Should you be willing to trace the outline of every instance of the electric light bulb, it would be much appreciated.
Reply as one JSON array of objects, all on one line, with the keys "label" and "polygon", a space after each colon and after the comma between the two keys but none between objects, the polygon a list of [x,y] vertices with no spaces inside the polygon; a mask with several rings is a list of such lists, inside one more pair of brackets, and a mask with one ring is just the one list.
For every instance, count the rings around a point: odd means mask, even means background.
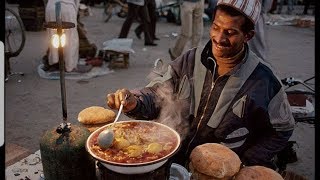
[{"label": "electric light bulb", "polygon": [[52,44],[54,48],[58,48],[59,46],[59,36],[56,34],[54,34],[51,38],[51,44]]},{"label": "electric light bulb", "polygon": [[64,47],[66,43],[66,35],[63,33],[60,38],[60,42],[62,47]]}]

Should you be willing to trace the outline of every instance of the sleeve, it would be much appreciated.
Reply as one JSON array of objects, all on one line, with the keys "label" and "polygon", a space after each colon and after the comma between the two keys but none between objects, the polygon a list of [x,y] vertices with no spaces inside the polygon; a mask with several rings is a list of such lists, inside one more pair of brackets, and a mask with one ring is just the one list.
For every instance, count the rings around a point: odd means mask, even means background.
[{"label": "sleeve", "polygon": [[131,111],[126,113],[126,115],[132,118],[137,119],[144,119],[148,120],[155,119],[159,116],[161,110],[165,103],[164,99],[172,98],[172,101],[174,101],[177,95],[179,88],[179,83],[184,76],[189,73],[190,75],[190,70],[192,65],[189,61],[191,60],[187,58],[192,57],[188,51],[187,53],[179,57],[174,61],[170,62],[162,71],[154,73],[149,74],[149,78],[151,79],[150,83],[145,87],[141,89],[137,90],[132,90],[133,94],[134,94],[138,102],[136,108]]},{"label": "sleeve", "polygon": [[132,111],[125,113],[128,117],[135,119],[150,120],[155,119],[158,115],[160,111],[160,102],[161,100],[157,98],[156,88],[152,87],[148,87],[138,90],[134,90],[132,91],[134,95],[137,100],[137,106]]},{"label": "sleeve", "polygon": [[272,162],[272,158],[287,145],[287,143],[293,132],[294,124],[294,119],[290,110],[290,106],[288,102],[287,97],[282,87],[277,94],[270,100],[267,111],[265,115],[270,124],[272,129],[268,132],[264,134],[262,138],[258,139],[257,143],[252,146],[244,152],[244,154],[242,158],[242,162],[246,165],[263,165],[275,169],[275,167]]},{"label": "sleeve", "polygon": [[164,103],[164,99],[168,97],[174,97],[175,88],[175,84],[172,76],[174,73],[170,65],[164,75],[160,75],[155,78],[145,87],[139,90],[132,90],[132,92],[136,98],[137,100],[137,104],[136,108],[125,114],[128,116],[135,119],[144,119],[149,120],[157,118],[160,112],[161,108]]},{"label": "sleeve", "polygon": [[259,143],[258,143],[246,150],[241,158],[242,163],[247,166],[258,165],[260,165],[268,167],[273,169],[277,169],[272,161],[273,157],[287,145],[287,141],[288,141],[292,134],[293,130],[288,130],[290,131],[281,131],[275,132],[271,135],[260,140],[259,139]]}]

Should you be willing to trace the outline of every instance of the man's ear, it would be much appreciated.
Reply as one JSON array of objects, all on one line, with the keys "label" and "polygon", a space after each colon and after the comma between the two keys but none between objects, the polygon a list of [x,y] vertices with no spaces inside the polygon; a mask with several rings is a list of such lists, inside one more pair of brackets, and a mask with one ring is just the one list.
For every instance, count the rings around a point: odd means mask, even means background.
[{"label": "man's ear", "polygon": [[252,39],[255,34],[255,31],[254,30],[250,30],[245,36],[245,42],[247,42],[251,39]]}]

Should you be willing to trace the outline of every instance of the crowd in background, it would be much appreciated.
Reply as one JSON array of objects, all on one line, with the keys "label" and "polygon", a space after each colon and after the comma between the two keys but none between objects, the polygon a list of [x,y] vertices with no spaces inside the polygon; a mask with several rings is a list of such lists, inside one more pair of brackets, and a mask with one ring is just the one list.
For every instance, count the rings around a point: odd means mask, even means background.
[{"label": "crowd in background", "polygon": [[[183,0],[178,2],[180,3],[180,18],[181,26],[179,35],[174,45],[168,49],[172,61],[182,54],[188,41],[190,41],[191,46],[190,48],[198,46],[203,32],[203,14],[206,14],[211,21],[213,19],[212,15],[217,4],[217,0]],[[124,2],[128,5],[126,18],[119,33],[118,38],[127,38],[130,29],[133,22],[136,21],[140,23],[138,27],[134,31],[139,40],[142,38],[141,34],[144,34],[144,46],[158,46],[155,42],[156,40],[160,40],[156,35],[156,24],[158,16],[157,7],[158,2],[155,0],[128,0]],[[267,13],[274,14],[293,14],[294,6],[298,4],[304,4],[303,12],[298,14],[307,15],[310,8],[310,4],[315,3],[311,0],[305,0],[301,1],[295,0],[259,0],[263,5],[259,20],[256,27],[256,35],[248,44],[253,51],[262,59],[267,59],[267,50],[265,28],[265,16]],[[92,67],[78,66],[78,56],[76,55],[79,50],[79,43],[77,31],[76,29],[70,31],[69,37],[76,45],[72,47],[65,47],[65,51],[66,71],[69,72],[73,71],[82,73],[90,71]],[[62,6],[69,9],[68,11],[62,11],[62,20],[74,22],[77,26],[77,16],[79,8],[79,4],[82,3],[88,6],[94,6],[99,3],[107,4],[113,1],[111,0],[61,0]],[[53,49],[49,47],[45,63],[47,65],[47,69],[58,69],[57,65],[58,61],[57,52]],[[54,11],[54,2],[51,0],[43,0],[46,7],[46,21],[55,20]],[[283,6],[287,5],[287,11],[283,12]],[[49,36],[51,36],[53,32],[49,30]],[[73,7],[74,11],[69,8]]]}]

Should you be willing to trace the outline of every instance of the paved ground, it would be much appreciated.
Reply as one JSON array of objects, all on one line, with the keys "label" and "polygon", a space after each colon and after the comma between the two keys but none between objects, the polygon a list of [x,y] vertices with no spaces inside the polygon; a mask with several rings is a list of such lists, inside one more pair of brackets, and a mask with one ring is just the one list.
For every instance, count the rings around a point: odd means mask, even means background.
[{"label": "paved ground", "polygon": [[[21,54],[17,57],[11,59],[11,64],[13,71],[24,71],[25,77],[14,76],[5,85],[6,98],[5,101],[6,106],[5,115],[6,121],[5,138],[7,146],[7,158],[11,154],[11,164],[29,153],[36,152],[39,148],[39,140],[44,131],[56,127],[62,120],[60,92],[60,85],[58,80],[49,80],[40,78],[36,69],[40,62],[41,58],[45,53],[47,47],[46,32],[43,31],[39,32],[27,32],[27,39],[26,44]],[[171,34],[179,32],[180,26],[161,20],[157,24],[157,35],[160,39],[157,47],[144,47],[144,41],[137,39],[132,30],[137,26],[136,22],[132,27],[128,37],[133,39],[133,48],[136,52],[130,55],[130,67],[127,69],[118,69],[113,73],[85,81],[67,80],[66,81],[68,116],[68,121],[75,124],[77,123],[77,115],[83,109],[89,106],[96,105],[105,106],[105,95],[119,88],[136,88],[145,86],[148,81],[146,77],[153,68],[154,59],[161,58],[167,62],[169,60],[168,49],[175,42],[175,38]],[[270,48],[269,61],[278,71],[281,78],[291,76],[303,79],[309,78],[315,74],[315,65],[314,56],[315,52],[314,43],[314,39],[315,35],[314,28],[300,28],[292,26],[267,26],[268,43]],[[292,140],[296,140],[300,146],[297,148],[298,162],[289,165],[288,169],[305,176],[309,179],[314,179],[315,163],[314,164],[315,150],[315,146],[314,127],[303,124],[297,124]],[[84,17],[80,20],[84,23],[88,33],[89,40],[101,48],[104,41],[117,37],[124,19],[113,16],[107,24],[103,22],[102,10],[99,6],[92,8],[92,16]],[[208,41],[208,32],[209,26],[206,25],[202,40],[202,46]],[[19,146],[21,151],[16,147]]]}]

